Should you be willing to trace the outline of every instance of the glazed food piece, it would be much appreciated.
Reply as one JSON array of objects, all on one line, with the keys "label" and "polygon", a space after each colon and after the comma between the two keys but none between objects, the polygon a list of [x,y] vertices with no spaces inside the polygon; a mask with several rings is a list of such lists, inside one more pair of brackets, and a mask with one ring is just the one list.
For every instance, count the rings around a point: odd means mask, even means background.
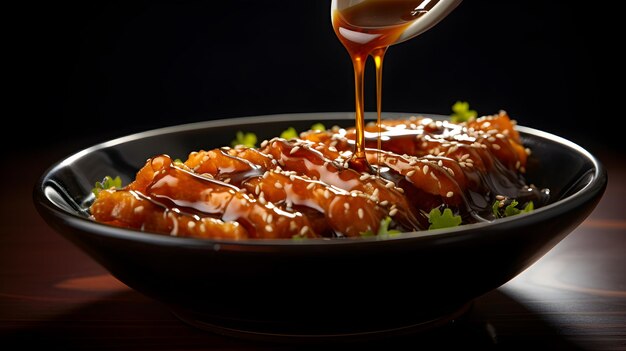
[{"label": "glazed food piece", "polygon": [[513,123],[505,112],[459,124],[414,117],[404,120],[385,121],[382,127],[382,150],[376,149],[378,127],[368,124],[366,137],[368,170],[351,164],[354,135],[354,129],[311,130],[300,134],[300,138],[287,139],[277,138],[264,141],[259,148],[229,147],[191,153],[185,162],[177,162],[165,155],[156,156],[148,160],[133,182],[123,188],[111,188],[100,191],[91,207],[91,214],[96,221],[118,226],[178,236],[221,239],[274,238],[352,237],[429,229],[433,227],[435,210],[464,224],[496,219],[502,211],[518,204],[539,206],[547,201],[547,193],[526,185],[523,176],[529,150],[523,146]]}]

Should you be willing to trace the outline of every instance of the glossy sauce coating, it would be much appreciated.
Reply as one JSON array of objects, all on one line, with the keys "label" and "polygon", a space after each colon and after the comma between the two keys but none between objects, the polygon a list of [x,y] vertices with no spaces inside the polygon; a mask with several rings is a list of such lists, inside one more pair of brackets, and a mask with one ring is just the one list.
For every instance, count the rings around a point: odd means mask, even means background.
[{"label": "glossy sauce coating", "polygon": [[415,117],[405,120],[387,121],[383,124],[381,152],[376,147],[377,125],[366,126],[366,157],[372,167],[368,172],[354,170],[350,162],[354,141],[355,130],[336,128],[325,131],[306,131],[297,139],[286,140],[279,138],[264,141],[258,149],[241,147],[192,152],[184,163],[175,162],[165,155],[156,156],[148,160],[133,182],[125,188],[102,190],[91,207],[91,212],[95,220],[113,225],[178,236],[227,239],[260,238],[354,237],[379,233],[382,220],[390,219],[391,227],[403,231],[424,230],[428,228],[428,214],[431,209],[447,207],[462,216],[464,224],[493,219],[491,208],[494,201],[503,197],[533,199],[538,207],[545,201],[546,195],[524,183],[523,175],[529,150],[524,148],[511,120],[503,113],[460,124]]}]

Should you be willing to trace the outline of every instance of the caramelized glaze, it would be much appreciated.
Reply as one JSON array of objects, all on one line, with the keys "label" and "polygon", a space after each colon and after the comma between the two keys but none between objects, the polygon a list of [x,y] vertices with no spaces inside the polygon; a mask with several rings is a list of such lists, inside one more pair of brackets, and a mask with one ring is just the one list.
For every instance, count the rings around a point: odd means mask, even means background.
[{"label": "caramelized glaze", "polygon": [[386,121],[381,125],[381,151],[377,147],[379,128],[374,124],[365,126],[365,156],[371,167],[365,170],[356,168],[351,161],[356,130],[336,128],[325,131],[306,131],[297,139],[286,140],[279,138],[264,141],[259,149],[241,147],[192,152],[184,163],[173,162],[167,155],[156,156],[148,160],[133,182],[123,189],[108,189],[101,192],[91,207],[91,212],[95,220],[113,225],[179,236],[234,239],[257,238],[352,237],[377,233],[385,217],[391,217],[391,227],[403,231],[424,230],[428,228],[428,214],[431,209],[446,207],[461,215],[465,224],[492,219],[491,205],[501,197],[532,199],[538,207],[547,201],[547,194],[525,184],[523,175],[529,150],[525,149],[509,117],[503,113],[460,124],[415,117],[406,120]]}]

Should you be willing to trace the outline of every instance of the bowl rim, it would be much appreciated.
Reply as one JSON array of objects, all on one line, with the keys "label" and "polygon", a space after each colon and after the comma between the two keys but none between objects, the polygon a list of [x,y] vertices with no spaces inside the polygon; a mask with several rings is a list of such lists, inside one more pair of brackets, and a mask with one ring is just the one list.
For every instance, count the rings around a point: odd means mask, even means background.
[{"label": "bowl rim", "polygon": [[[465,234],[474,236],[486,228],[500,227],[506,230],[517,222],[535,219],[539,220],[557,216],[575,207],[578,203],[587,201],[604,188],[607,182],[607,173],[600,161],[589,152],[574,142],[550,133],[524,126],[516,126],[518,132],[549,140],[572,150],[585,158],[593,164],[593,176],[587,184],[573,194],[530,212],[511,217],[501,218],[491,222],[484,222],[462,225],[457,227],[422,231],[404,232],[393,236],[348,238],[317,238],[302,240],[276,239],[205,239],[171,236],[117,227],[97,222],[66,210],[54,203],[45,193],[46,184],[54,173],[70,165],[74,162],[96,151],[153,136],[203,129],[249,124],[262,124],[284,122],[289,115],[290,120],[311,120],[312,115],[317,121],[350,119],[346,116],[354,118],[353,112],[311,112],[307,113],[286,113],[222,119],[188,123],[153,129],[131,134],[96,144],[69,155],[53,164],[40,176],[33,190],[33,201],[39,211],[44,211],[66,222],[71,226],[92,234],[152,244],[196,248],[210,248],[216,251],[226,249],[236,250],[251,247],[258,249],[268,249],[284,247],[314,247],[375,245],[379,243],[405,242],[407,240],[419,240],[429,238],[461,237]],[[420,116],[436,119],[442,119],[448,116],[418,113],[384,112],[385,118]],[[368,112],[365,119],[372,118],[373,114]]]}]

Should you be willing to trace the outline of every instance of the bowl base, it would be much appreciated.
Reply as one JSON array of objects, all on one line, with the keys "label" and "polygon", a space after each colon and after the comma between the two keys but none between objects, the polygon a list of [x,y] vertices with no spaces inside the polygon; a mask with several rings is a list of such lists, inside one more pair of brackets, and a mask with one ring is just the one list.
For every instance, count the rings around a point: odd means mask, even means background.
[{"label": "bowl base", "polygon": [[457,308],[452,309],[436,317],[426,320],[418,319],[411,323],[404,323],[400,325],[388,325],[378,324],[370,328],[364,328],[360,330],[348,330],[318,331],[319,323],[301,324],[295,325],[289,322],[228,320],[210,315],[178,309],[172,309],[173,314],[182,321],[194,327],[207,331],[225,336],[248,340],[286,343],[313,342],[359,341],[376,340],[419,333],[428,331],[451,324],[467,313],[474,302],[469,302]]}]

